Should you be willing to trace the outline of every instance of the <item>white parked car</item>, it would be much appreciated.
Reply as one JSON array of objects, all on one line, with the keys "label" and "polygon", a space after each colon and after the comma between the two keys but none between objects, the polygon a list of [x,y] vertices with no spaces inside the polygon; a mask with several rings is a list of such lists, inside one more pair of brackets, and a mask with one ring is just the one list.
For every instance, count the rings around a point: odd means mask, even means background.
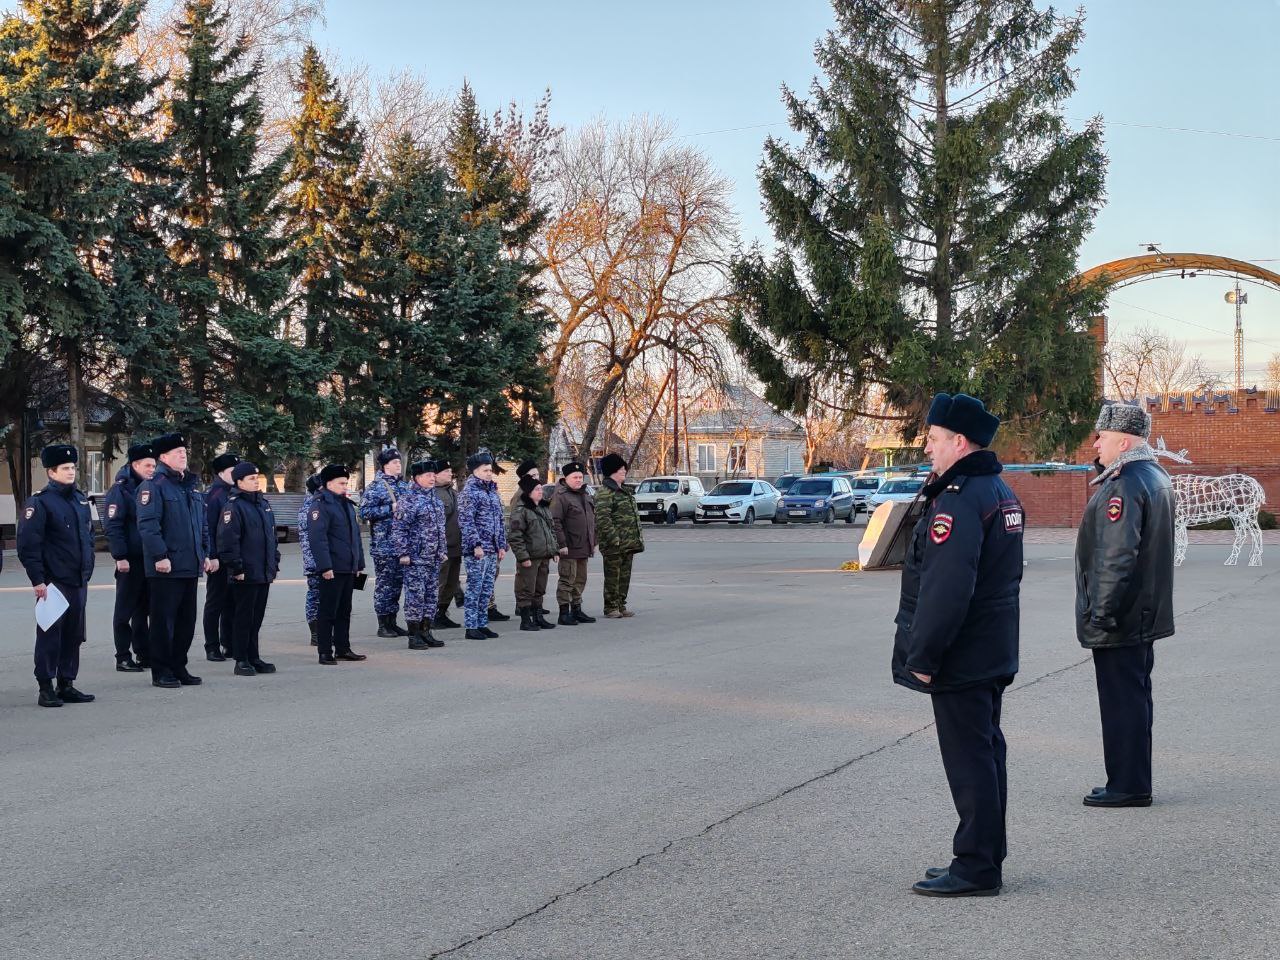
[{"label": "white parked car", "polygon": [[682,517],[695,518],[698,501],[706,492],[699,477],[687,475],[650,476],[639,483],[635,491],[637,511],[640,517],[659,524],[663,523],[674,524]]},{"label": "white parked car", "polygon": [[874,512],[882,503],[892,501],[913,501],[919,493],[925,482],[926,477],[896,477],[885,480],[874,494],[867,498],[867,508],[869,512]]},{"label": "white parked car", "polygon": [[743,479],[722,481],[707,495],[700,499],[694,518],[694,524],[701,524],[721,521],[750,525],[757,519],[773,519],[781,494],[769,483],[762,480]]}]

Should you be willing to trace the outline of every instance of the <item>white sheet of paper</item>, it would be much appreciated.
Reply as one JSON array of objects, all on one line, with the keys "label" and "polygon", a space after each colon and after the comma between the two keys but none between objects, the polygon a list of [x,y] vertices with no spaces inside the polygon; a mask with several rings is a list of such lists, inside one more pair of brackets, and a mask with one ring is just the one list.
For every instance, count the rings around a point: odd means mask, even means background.
[{"label": "white sheet of paper", "polygon": [[42,600],[37,600],[35,607],[35,616],[37,624],[41,629],[47,631],[62,617],[69,607],[68,601],[54,584],[48,585],[46,598]]}]

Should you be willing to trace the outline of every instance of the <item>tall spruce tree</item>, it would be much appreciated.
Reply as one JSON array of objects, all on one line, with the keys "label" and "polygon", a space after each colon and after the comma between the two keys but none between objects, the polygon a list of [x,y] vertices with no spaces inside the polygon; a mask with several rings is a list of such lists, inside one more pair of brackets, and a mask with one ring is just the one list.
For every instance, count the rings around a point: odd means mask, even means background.
[{"label": "tall spruce tree", "polygon": [[1089,318],[1101,310],[1103,291],[1073,283],[1078,249],[1103,201],[1105,161],[1099,124],[1069,130],[1061,111],[1075,84],[1070,61],[1082,38],[1082,17],[1063,17],[1028,0],[833,0],[837,26],[815,48],[826,83],[815,80],[808,100],[783,92],[792,127],[805,138],[801,148],[768,139],[759,175],[765,206],[779,246],[770,259],[757,248],[734,264],[741,309],[730,333],[773,404],[803,413],[817,385],[835,389],[845,408],[862,412],[869,392],[880,391],[907,433],[915,433],[932,392],[963,390],[979,395],[1041,452],[1069,446],[1082,438],[1095,402],[1096,349],[1087,332]]},{"label": "tall spruce tree", "polygon": [[300,104],[292,125],[292,148],[283,208],[296,281],[295,304],[281,331],[286,339],[327,360],[325,376],[294,384],[293,410],[316,431],[316,450],[321,456],[353,462],[361,458],[380,428],[378,385],[373,381],[369,361],[380,335],[387,302],[373,292],[378,281],[368,255],[371,207],[376,186],[361,173],[365,147],[364,136],[346,101],[315,47],[304,50],[296,86]]},{"label": "tall spruce tree", "polygon": [[188,421],[197,439],[196,460],[202,463],[222,439],[266,467],[311,450],[309,431],[293,414],[287,385],[315,375],[315,363],[296,344],[276,337],[286,308],[292,273],[279,227],[279,197],[288,156],[260,159],[263,108],[258,89],[259,65],[246,63],[245,40],[229,37],[228,16],[211,0],[188,0],[177,28],[185,60],[184,73],[176,80],[169,105],[177,194],[170,225],[171,295],[177,307],[189,373],[186,385],[195,400]]}]

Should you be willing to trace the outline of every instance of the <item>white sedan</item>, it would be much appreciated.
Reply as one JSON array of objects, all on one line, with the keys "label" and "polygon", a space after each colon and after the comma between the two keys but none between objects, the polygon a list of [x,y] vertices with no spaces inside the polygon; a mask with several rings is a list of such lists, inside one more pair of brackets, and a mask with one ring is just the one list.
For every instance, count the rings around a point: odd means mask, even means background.
[{"label": "white sedan", "polygon": [[919,493],[926,479],[922,477],[900,477],[886,480],[876,492],[867,498],[867,508],[869,512],[874,512],[882,503],[892,501],[913,501]]},{"label": "white sedan", "polygon": [[719,483],[710,493],[699,500],[694,517],[694,524],[721,522],[750,525],[757,519],[770,519],[775,515],[781,494],[768,481],[749,480],[730,480]]}]

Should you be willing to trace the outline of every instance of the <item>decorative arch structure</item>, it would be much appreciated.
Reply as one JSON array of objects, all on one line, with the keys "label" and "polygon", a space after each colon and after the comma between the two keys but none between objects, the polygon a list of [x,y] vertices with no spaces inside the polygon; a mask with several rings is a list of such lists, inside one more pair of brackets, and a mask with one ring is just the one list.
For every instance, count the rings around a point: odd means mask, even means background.
[{"label": "decorative arch structure", "polygon": [[1280,290],[1280,275],[1250,262],[1220,256],[1194,253],[1150,253],[1143,255],[1115,260],[1094,267],[1081,273],[1078,277],[1079,282],[1091,282],[1102,279],[1109,288],[1117,288],[1169,275],[1200,274],[1222,276],[1249,281]]}]

